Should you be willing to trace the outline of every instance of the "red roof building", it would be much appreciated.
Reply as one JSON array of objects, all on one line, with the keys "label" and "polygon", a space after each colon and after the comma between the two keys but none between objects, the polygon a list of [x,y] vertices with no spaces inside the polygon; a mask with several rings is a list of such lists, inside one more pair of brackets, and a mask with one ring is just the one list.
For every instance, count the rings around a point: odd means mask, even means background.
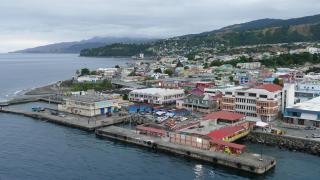
[{"label": "red roof building", "polygon": [[158,128],[149,126],[150,125],[144,124],[142,125],[138,125],[136,128],[136,130],[140,131],[140,133],[154,136],[164,136],[166,135],[166,131],[163,129]]},{"label": "red roof building", "polygon": [[229,126],[213,131],[206,135],[211,138],[211,141],[210,142],[214,151],[221,151],[226,152],[226,148],[228,148],[229,149],[231,153],[240,154],[244,152],[246,147],[246,146],[240,144],[232,143],[230,142],[244,136],[248,130],[243,126],[240,125],[236,126]]},{"label": "red roof building", "polygon": [[264,89],[270,92],[275,92],[280,91],[282,90],[282,86],[274,84],[264,84],[260,85],[254,88],[257,89]]},{"label": "red roof building", "polygon": [[233,149],[240,150],[242,152],[245,150],[246,146],[244,145],[233,143],[227,142],[217,139],[212,139],[211,142],[212,144],[216,144],[221,146],[228,147]]},{"label": "red roof building", "polygon": [[237,133],[242,131],[246,129],[242,126],[228,126],[224,127],[220,129],[213,131],[206,135],[213,139],[221,139],[232,136]]},{"label": "red roof building", "polygon": [[236,122],[244,119],[246,116],[242,114],[234,112],[226,111],[216,111],[218,112],[213,112],[208,114],[203,117],[204,120],[217,120],[231,122]]},{"label": "red roof building", "polygon": [[194,88],[196,89],[191,90],[190,94],[194,94],[195,95],[200,96],[204,95],[204,91],[203,90],[199,88]]}]

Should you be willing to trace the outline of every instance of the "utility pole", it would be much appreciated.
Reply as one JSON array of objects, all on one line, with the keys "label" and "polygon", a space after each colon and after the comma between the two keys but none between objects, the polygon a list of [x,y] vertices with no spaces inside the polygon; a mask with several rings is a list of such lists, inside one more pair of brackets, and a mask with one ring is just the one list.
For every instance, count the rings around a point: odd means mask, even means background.
[{"label": "utility pole", "polygon": [[262,145],[263,141],[262,140],[258,140],[259,143],[261,143],[260,152],[260,157],[259,161],[263,161],[262,154],[262,150],[263,146],[262,148],[263,143]]}]

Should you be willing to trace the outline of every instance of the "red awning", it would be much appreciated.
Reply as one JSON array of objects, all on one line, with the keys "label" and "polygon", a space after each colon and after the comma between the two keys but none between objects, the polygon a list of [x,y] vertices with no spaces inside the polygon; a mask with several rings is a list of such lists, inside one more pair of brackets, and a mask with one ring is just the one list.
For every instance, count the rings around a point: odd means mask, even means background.
[{"label": "red awning", "polygon": [[217,139],[212,139],[211,142],[212,143],[214,144],[226,146],[230,148],[238,149],[242,151],[244,150],[246,146],[244,145],[238,144],[227,142]]}]

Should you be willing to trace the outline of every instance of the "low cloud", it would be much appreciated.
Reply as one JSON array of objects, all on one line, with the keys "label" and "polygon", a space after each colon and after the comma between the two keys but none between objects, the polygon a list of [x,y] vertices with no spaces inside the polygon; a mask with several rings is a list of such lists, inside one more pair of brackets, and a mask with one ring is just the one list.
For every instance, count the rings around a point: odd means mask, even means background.
[{"label": "low cloud", "polygon": [[210,0],[30,0],[26,1],[16,0],[2,0],[0,6],[0,38],[2,42],[0,44],[0,51],[2,52],[52,43],[56,42],[80,40],[97,36],[121,36],[136,37],[142,36],[162,38],[192,33],[196,33],[213,30],[225,26],[262,18],[290,18],[303,16],[317,14],[320,8],[320,0],[238,0],[232,1]]}]

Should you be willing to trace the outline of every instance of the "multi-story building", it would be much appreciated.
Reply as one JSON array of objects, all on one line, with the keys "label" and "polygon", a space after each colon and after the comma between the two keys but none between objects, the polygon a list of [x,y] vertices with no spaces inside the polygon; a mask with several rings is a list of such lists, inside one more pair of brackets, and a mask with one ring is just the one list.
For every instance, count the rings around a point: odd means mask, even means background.
[{"label": "multi-story building", "polygon": [[177,101],[177,108],[185,108],[192,111],[197,111],[206,113],[210,112],[215,111],[219,108],[219,104],[221,97],[217,96],[191,94],[185,97],[184,100]]},{"label": "multi-story building", "polygon": [[117,74],[118,70],[118,68],[99,68],[98,67],[97,72],[102,74],[103,76],[108,78],[112,78]]},{"label": "multi-story building", "polygon": [[173,89],[153,88],[148,88],[146,89],[140,89],[134,90],[129,93],[129,100],[135,102],[140,102],[145,103],[162,105],[163,104],[175,104],[176,102],[176,100],[183,99],[184,97],[184,90],[180,89]]},{"label": "multi-story building", "polygon": [[281,109],[281,101],[282,87],[278,85],[272,84],[262,84],[264,85],[257,86],[253,88],[246,88],[225,90],[223,93],[222,102],[221,106],[222,110],[233,111],[246,115],[248,120],[260,120],[268,122],[276,119]]},{"label": "multi-story building", "polygon": [[292,106],[295,102],[295,84],[293,83],[285,83],[283,88],[282,91],[282,99],[281,112],[283,113],[285,112],[285,108],[289,106]]},{"label": "multi-story building", "polygon": [[251,63],[237,63],[236,67],[238,67],[242,69],[259,69],[261,67],[261,63],[259,62],[253,62]]},{"label": "multi-story building", "polygon": [[297,102],[303,102],[314,98],[320,96],[320,83],[317,81],[311,81],[309,82],[305,82],[297,83],[296,87],[295,96]]},{"label": "multi-story building", "polygon": [[291,124],[295,124],[309,126],[320,127],[320,97],[317,97],[310,100],[300,103],[293,105],[287,107],[284,114],[284,121]]}]

